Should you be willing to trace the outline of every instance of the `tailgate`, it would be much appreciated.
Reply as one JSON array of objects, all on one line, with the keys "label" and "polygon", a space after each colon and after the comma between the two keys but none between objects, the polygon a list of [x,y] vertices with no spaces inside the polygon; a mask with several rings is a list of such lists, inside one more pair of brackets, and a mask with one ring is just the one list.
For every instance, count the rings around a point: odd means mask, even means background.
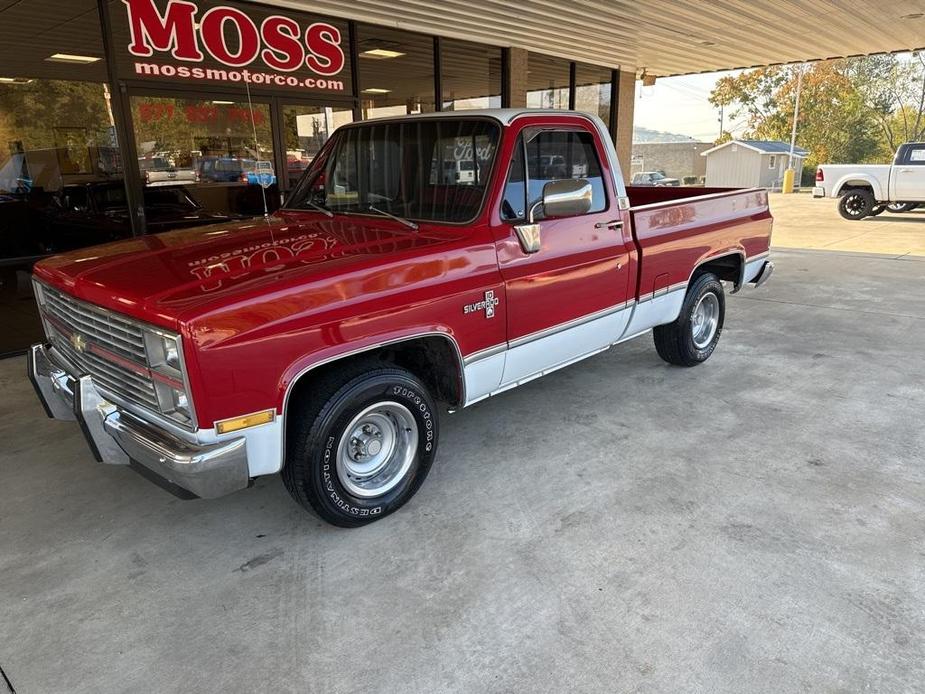
[{"label": "tailgate", "polygon": [[[640,259],[636,298],[644,299],[669,288],[675,289],[687,284],[695,268],[707,260],[729,255],[742,257],[746,264],[758,262],[768,256],[772,229],[772,219],[769,208],[767,191],[763,189],[730,190],[630,207],[634,239]],[[634,197],[630,191],[631,204]]]}]

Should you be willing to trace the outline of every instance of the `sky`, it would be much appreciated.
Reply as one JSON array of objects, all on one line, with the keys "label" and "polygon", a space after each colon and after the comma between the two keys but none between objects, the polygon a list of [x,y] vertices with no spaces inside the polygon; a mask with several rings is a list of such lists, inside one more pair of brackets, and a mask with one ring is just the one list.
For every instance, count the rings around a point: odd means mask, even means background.
[{"label": "sky", "polygon": [[[708,103],[708,97],[718,79],[725,75],[736,74],[741,71],[720,72],[658,79],[654,87],[642,87],[639,81],[636,87],[635,126],[686,135],[698,140],[712,142],[720,135],[719,111]],[[724,128],[734,135],[740,135],[745,127],[744,119],[732,120],[727,115]]]},{"label": "sky", "polygon": [[[636,85],[635,126],[690,136],[697,140],[708,142],[714,142],[720,135],[719,111],[708,103],[708,97],[716,82],[723,76],[740,74],[743,70],[727,71],[658,79],[654,87],[642,87],[640,81]],[[727,110],[724,128],[736,136],[742,136],[746,126],[745,113],[733,120]],[[913,60],[913,53],[898,53],[897,58],[902,61]]]}]

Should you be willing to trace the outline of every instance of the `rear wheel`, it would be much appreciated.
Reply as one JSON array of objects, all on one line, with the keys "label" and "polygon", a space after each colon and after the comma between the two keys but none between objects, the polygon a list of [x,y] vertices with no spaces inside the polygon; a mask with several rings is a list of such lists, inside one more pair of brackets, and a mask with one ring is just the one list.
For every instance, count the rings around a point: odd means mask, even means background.
[{"label": "rear wheel", "polygon": [[416,493],[428,474],[436,453],[438,429],[436,408],[428,390],[418,378],[406,370],[369,364],[333,374],[310,385],[310,392],[293,404],[287,446],[287,461],[282,473],[284,485],[298,503],[332,524],[344,527],[355,527],[370,523],[400,508]]},{"label": "rear wheel", "polygon": [[875,201],[871,192],[864,189],[851,189],[844,194],[841,198],[838,205],[839,212],[843,218],[850,220],[859,220],[869,215],[875,206]]},{"label": "rear wheel", "polygon": [[715,350],[721,335],[725,316],[725,297],[723,287],[716,275],[708,272],[696,278],[689,289],[678,318],[671,324],[656,327],[653,332],[656,349],[660,357],[667,362],[676,365],[690,367],[706,361]]},{"label": "rear wheel", "polygon": [[892,213],[903,213],[911,211],[917,207],[917,203],[894,202],[886,205],[886,210]]}]

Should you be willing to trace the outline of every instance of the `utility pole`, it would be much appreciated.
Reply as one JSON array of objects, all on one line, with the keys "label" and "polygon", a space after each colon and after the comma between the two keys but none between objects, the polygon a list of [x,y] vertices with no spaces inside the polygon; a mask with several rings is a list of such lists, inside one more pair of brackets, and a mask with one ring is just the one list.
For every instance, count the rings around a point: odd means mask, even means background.
[{"label": "utility pole", "polygon": [[724,106],[722,103],[720,106],[719,125],[720,123],[719,135],[718,139],[722,139],[723,134],[724,130]]},{"label": "utility pole", "polygon": [[794,162],[795,145],[796,141],[800,104],[804,66],[802,63],[798,70],[794,114],[788,162],[788,168],[782,184],[782,193],[793,193],[795,175]]}]

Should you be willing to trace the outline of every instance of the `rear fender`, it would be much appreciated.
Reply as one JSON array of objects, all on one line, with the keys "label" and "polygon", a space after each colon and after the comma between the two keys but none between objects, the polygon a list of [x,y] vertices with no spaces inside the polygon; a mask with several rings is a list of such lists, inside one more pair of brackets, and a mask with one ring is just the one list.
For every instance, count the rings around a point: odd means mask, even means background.
[{"label": "rear fender", "polygon": [[688,282],[688,286],[692,283],[694,276],[706,267],[713,265],[710,269],[721,279],[732,282],[734,286],[732,294],[737,292],[745,285],[745,271],[747,254],[742,246],[735,246],[718,252],[713,252],[702,257],[695,265],[692,271]]},{"label": "rear fender", "polygon": [[841,197],[848,190],[852,188],[871,188],[876,201],[888,200],[887,192],[883,189],[879,180],[875,177],[868,174],[855,173],[845,175],[840,178],[832,188],[832,197]]}]

